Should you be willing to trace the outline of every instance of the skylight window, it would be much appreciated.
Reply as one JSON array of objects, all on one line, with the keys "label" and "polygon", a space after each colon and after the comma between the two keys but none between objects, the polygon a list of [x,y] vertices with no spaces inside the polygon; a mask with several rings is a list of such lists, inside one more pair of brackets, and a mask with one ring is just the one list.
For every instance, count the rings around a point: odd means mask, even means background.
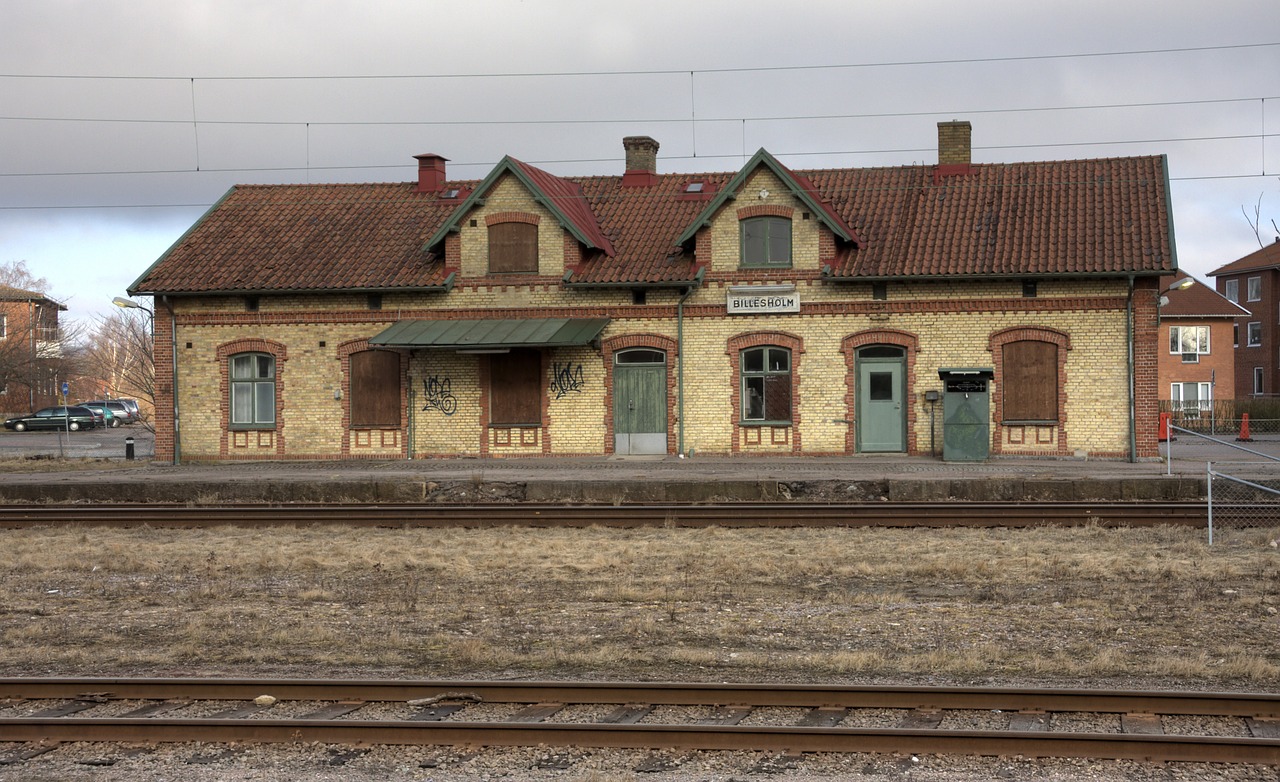
[{"label": "skylight window", "polygon": [[460,194],[460,190],[456,188],[452,189],[449,189],[443,192],[441,197],[444,199],[454,199],[458,198]]},{"label": "skylight window", "polygon": [[691,182],[685,185],[684,192],[692,194],[702,193],[704,191],[705,183],[701,182]]}]

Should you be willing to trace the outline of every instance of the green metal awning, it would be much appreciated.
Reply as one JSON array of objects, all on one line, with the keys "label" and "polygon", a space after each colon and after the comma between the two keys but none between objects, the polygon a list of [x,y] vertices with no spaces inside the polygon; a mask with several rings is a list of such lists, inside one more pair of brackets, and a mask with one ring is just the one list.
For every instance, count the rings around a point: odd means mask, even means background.
[{"label": "green metal awning", "polygon": [[370,345],[393,347],[469,351],[496,350],[524,347],[539,348],[586,345],[596,340],[611,320],[607,318],[583,319],[561,318],[551,319],[431,320],[404,320],[396,323],[369,340]]}]

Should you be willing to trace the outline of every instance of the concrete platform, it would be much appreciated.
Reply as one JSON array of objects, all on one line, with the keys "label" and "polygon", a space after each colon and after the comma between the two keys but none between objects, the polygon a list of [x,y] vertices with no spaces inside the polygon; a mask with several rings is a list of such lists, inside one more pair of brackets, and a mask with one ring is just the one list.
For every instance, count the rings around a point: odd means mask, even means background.
[{"label": "concrete platform", "polygon": [[1207,464],[1258,483],[1280,485],[1280,458],[1280,436],[1269,436],[1240,446],[1183,438],[1173,443],[1174,461],[1103,461],[1076,459],[994,459],[979,463],[948,462],[938,458],[870,455],[839,457],[608,457],[319,462],[225,463],[175,466],[147,461],[93,460],[95,469],[45,470],[29,455],[22,465],[30,471],[0,473],[0,502],[173,502],[207,504],[237,501],[268,502],[558,502],[587,503],[753,501],[952,501],[1195,500],[1205,496]]}]

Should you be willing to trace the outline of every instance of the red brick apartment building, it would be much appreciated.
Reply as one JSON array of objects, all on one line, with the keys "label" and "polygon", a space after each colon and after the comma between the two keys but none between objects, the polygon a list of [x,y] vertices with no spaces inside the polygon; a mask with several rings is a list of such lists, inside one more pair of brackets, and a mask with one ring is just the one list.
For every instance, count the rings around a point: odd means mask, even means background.
[{"label": "red brick apartment building", "polygon": [[1172,409],[1184,417],[1196,417],[1209,409],[1215,399],[1235,399],[1236,389],[1234,336],[1240,323],[1248,319],[1249,312],[1183,272],[1161,278],[1159,372],[1162,397],[1170,401]]},{"label": "red brick apartment building", "polygon": [[1250,314],[1238,324],[1238,332],[1235,341],[1235,392],[1237,398],[1280,396],[1280,236],[1273,243],[1209,273],[1216,281],[1217,291],[1229,301],[1237,303]]},{"label": "red brick apartment building", "polygon": [[59,314],[67,308],[41,293],[0,285],[0,413],[20,414],[58,403],[59,378],[54,365],[62,355],[59,327]]}]

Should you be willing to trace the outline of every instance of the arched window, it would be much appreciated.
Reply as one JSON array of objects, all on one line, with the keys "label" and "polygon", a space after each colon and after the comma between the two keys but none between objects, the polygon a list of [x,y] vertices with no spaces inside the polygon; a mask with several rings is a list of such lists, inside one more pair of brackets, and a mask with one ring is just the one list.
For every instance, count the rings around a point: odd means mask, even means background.
[{"label": "arched window", "polygon": [[242,353],[230,356],[231,426],[240,428],[271,427],[275,426],[276,372],[276,361],[274,356],[264,353]]},{"label": "arched window", "polygon": [[741,350],[741,414],[743,422],[760,423],[792,423],[792,394],[791,351],[785,348],[773,346],[763,346]]},{"label": "arched window", "polygon": [[792,260],[792,226],[789,218],[775,216],[765,216],[741,220],[742,265],[750,267],[790,267]]}]

